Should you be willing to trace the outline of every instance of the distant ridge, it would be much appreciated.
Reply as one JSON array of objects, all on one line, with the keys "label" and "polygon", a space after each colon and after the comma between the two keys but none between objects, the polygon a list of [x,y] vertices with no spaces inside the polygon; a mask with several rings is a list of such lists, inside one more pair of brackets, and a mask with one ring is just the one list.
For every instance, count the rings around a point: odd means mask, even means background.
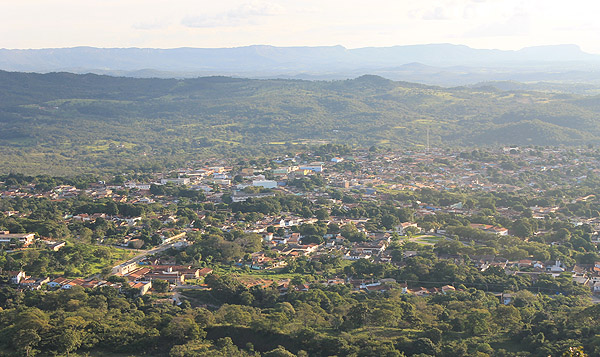
[{"label": "distant ridge", "polygon": [[[315,81],[281,79],[263,80],[218,76],[188,79],[163,79],[116,77],[91,74],[54,73],[44,74],[0,71],[0,172],[18,172],[39,173],[60,172],[79,173],[91,170],[120,170],[124,167],[151,166],[166,162],[182,163],[208,156],[257,156],[265,153],[292,152],[300,146],[322,143],[339,143],[368,147],[379,144],[388,147],[421,148],[428,139],[436,147],[471,147],[495,145],[598,145],[600,141],[600,95],[588,96],[523,91],[517,82],[490,82],[471,87],[446,88],[391,80],[375,75],[364,75],[351,80]],[[510,92],[499,90],[499,86],[506,86]],[[541,84],[552,90],[555,84]]]},{"label": "distant ridge", "polygon": [[[186,78],[211,75],[224,75],[257,78],[282,78],[335,79],[354,78],[363,74],[377,74],[390,79],[437,84],[458,85],[495,80],[520,80],[503,74],[539,72],[552,72],[581,71],[588,72],[593,69],[600,69],[600,55],[588,54],[575,45],[563,45],[530,47],[515,51],[475,49],[463,45],[443,44],[419,45],[349,49],[342,46],[298,47],[280,47],[261,45],[231,48],[176,48],[172,49],[76,47],[70,48],[12,50],[0,48],[0,69],[10,71],[33,72],[43,73],[61,71],[76,73],[92,73],[134,77]],[[503,70],[483,71],[479,68],[494,68]],[[556,80],[542,77],[540,80]]]}]

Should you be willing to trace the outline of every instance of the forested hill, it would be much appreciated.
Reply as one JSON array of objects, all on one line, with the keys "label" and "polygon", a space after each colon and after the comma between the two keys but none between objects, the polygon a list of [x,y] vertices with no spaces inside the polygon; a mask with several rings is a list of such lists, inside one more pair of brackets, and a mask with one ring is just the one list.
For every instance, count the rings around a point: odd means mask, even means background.
[{"label": "forested hill", "polygon": [[424,145],[429,127],[431,145],[438,146],[594,144],[600,139],[600,97],[580,97],[571,95],[497,90],[491,87],[449,89],[402,82],[393,82],[377,76],[363,76],[352,80],[334,81],[256,80],[221,77],[189,79],[142,79],[62,73],[39,74],[0,72],[0,170],[33,173],[49,172],[62,174],[121,169],[136,165],[180,163],[193,159],[201,160],[203,155],[256,155],[262,152],[285,151],[298,145],[324,142],[416,148]]}]

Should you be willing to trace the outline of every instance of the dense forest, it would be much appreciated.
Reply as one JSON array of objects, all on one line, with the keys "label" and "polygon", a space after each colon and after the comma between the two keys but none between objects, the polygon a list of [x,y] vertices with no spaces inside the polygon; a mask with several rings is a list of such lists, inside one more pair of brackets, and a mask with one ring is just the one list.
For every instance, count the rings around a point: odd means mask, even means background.
[{"label": "dense forest", "polygon": [[363,76],[353,80],[335,81],[263,80],[214,77],[181,80],[171,79],[141,79],[61,73],[41,74],[0,72],[0,164],[4,172],[71,174],[162,167],[167,157],[172,166],[214,155],[245,156],[284,152],[303,146],[323,142],[342,142],[352,145],[375,145],[395,147],[417,148],[426,144],[428,130],[431,145],[462,146],[509,144],[529,145],[594,144],[600,136],[596,119],[600,110],[600,100],[596,97],[517,91],[501,91],[492,87],[468,88],[441,88],[403,82],[394,82],[375,76]]},{"label": "dense forest", "polygon": [[[7,288],[0,289],[0,354],[8,356],[43,354],[64,355],[77,351],[77,356],[91,351],[94,355],[227,356],[544,356],[582,356],[582,344],[593,355],[598,355],[598,305],[590,306],[585,300],[578,297],[535,295],[527,291],[516,292],[514,304],[504,305],[495,297],[480,290],[470,289],[448,295],[417,297],[403,295],[398,291],[381,294],[352,293],[347,286],[325,288],[316,286],[305,292],[300,291],[281,296],[275,289],[257,287],[247,290],[231,278],[215,276],[208,281],[214,296],[222,305],[217,309],[194,307],[187,301],[179,306],[145,297],[121,294],[109,287],[93,290],[73,289],[69,291],[49,292],[30,291],[23,293]],[[232,295],[242,297],[228,303]]]}]

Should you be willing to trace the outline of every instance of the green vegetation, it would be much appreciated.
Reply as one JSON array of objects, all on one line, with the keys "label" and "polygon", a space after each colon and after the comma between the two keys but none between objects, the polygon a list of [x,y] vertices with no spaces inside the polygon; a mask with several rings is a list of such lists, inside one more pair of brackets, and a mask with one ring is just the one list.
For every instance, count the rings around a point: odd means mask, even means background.
[{"label": "green vegetation", "polygon": [[256,80],[215,77],[182,80],[117,78],[105,76],[56,73],[46,75],[0,72],[0,165],[4,172],[71,174],[112,171],[126,168],[139,171],[181,164],[209,155],[234,156],[260,156],[275,152],[283,152],[319,142],[345,143],[350,145],[416,148],[425,145],[428,127],[432,146],[517,144],[549,145],[595,143],[600,137],[597,121],[599,109],[597,97],[528,92],[503,92],[481,88],[441,88],[401,82],[392,82],[376,76],[365,76],[352,80],[327,82],[287,80]]},{"label": "green vegetation", "polygon": [[[79,288],[56,292],[17,292],[6,287],[0,290],[1,324],[0,331],[0,353],[8,356],[46,354],[66,355],[72,352],[111,355],[230,356],[307,356],[493,356],[556,356],[584,346],[590,355],[600,354],[596,341],[600,326],[597,320],[598,308],[577,297],[535,295],[526,291],[514,293],[514,304],[504,305],[495,297],[480,290],[470,289],[445,295],[426,297],[405,296],[397,291],[369,294],[352,292],[345,286],[326,288],[315,286],[308,292],[292,291],[282,297],[273,289],[256,288],[234,296],[240,288],[228,279],[211,279],[212,294],[221,299],[239,296],[242,300],[209,309],[193,306],[187,301],[178,307],[156,298],[121,295],[114,289],[109,287],[88,291]],[[206,292],[183,292],[191,301]]]},{"label": "green vegetation", "polygon": [[71,278],[79,278],[92,276],[97,274],[105,275],[108,267],[113,266],[132,257],[134,254],[130,251],[113,247],[97,247],[90,245],[77,243],[68,245],[55,252],[49,249],[39,248],[29,248],[24,250],[8,253],[0,258],[5,261],[4,268],[8,270],[16,270],[23,269],[29,273],[38,276],[63,276]]}]

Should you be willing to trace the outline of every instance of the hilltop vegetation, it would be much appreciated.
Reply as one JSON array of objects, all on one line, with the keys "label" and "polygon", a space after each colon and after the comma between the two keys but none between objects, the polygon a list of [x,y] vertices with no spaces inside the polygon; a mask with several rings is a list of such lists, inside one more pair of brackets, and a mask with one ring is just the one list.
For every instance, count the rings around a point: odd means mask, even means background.
[{"label": "hilltop vegetation", "polygon": [[528,92],[505,92],[490,88],[441,88],[388,80],[375,76],[363,76],[353,80],[334,81],[260,80],[214,77],[181,80],[171,79],[141,79],[61,73],[42,74],[0,72],[0,164],[4,171],[71,174],[94,171],[110,171],[144,167],[159,167],[167,161],[174,165],[208,156],[222,155],[245,156],[288,151],[300,145],[329,142],[366,146],[373,145],[414,148],[425,145],[428,127],[432,145],[457,146],[499,145],[505,144],[532,145],[590,144],[597,143],[600,133],[596,120],[600,111],[600,98],[570,95]]}]

